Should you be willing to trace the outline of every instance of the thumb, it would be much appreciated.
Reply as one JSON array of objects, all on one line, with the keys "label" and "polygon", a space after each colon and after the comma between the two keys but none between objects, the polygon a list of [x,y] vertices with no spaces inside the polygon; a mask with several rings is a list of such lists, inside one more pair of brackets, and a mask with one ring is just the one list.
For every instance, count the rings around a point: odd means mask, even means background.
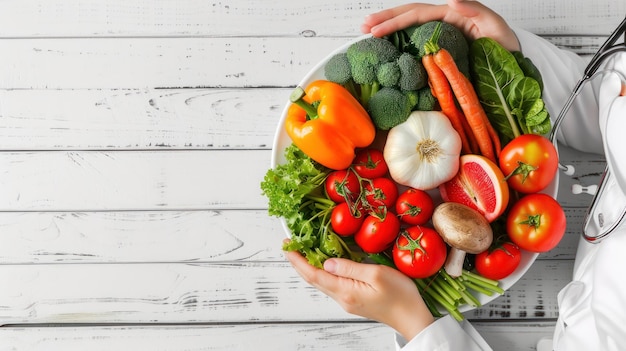
[{"label": "thumb", "polygon": [[465,27],[465,33],[473,40],[483,37],[489,37],[495,40],[510,51],[517,51],[521,50],[519,42],[517,37],[504,18],[494,11],[480,2],[471,0],[447,0],[448,6],[454,11],[471,22],[472,25]]},{"label": "thumb", "polygon": [[469,18],[477,16],[483,13],[488,11],[483,4],[477,1],[453,0],[448,0],[447,2],[449,7],[463,16]]},{"label": "thumb", "polygon": [[365,281],[367,276],[368,269],[371,268],[370,265],[356,262],[348,259],[340,258],[332,258],[324,261],[324,270],[334,275],[339,277],[348,278],[359,281]]}]

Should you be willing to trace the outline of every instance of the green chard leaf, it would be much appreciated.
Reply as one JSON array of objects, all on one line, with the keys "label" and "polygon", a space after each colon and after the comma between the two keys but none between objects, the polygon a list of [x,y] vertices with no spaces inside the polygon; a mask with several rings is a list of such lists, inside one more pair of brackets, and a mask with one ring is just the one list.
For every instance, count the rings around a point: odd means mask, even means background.
[{"label": "green chard leaf", "polygon": [[542,118],[537,115],[544,109],[544,105],[538,83],[534,79],[526,77],[521,77],[512,84],[507,97],[508,104],[512,107],[518,124],[523,134],[530,133],[530,126],[540,124],[545,118],[545,116]]},{"label": "green chard leaf", "polygon": [[544,91],[543,90],[543,82],[542,77],[539,70],[529,58],[523,56],[523,54],[519,51],[514,51],[512,53],[526,77],[530,77],[536,80],[540,86],[540,90]]},{"label": "green chard leaf", "polygon": [[547,120],[545,119],[549,119],[549,115],[545,107],[545,105],[542,99],[536,99],[529,109],[525,117],[526,126],[530,127],[529,128],[543,124]]},{"label": "green chard leaf", "polygon": [[[542,123],[531,127],[531,133],[542,135],[544,135],[548,134],[551,130],[552,126],[550,119],[551,118],[546,117]],[[546,115],[547,114],[549,112],[545,111]]]},{"label": "green chard leaf", "polygon": [[[492,124],[499,133],[503,146],[517,136],[527,133],[534,133],[550,129],[549,116],[542,99],[542,91],[541,80],[538,81],[535,77],[541,77],[539,72],[529,59],[524,58],[518,54],[511,53],[491,38],[480,38],[471,43],[470,50],[470,57],[473,82],[480,100]],[[524,68],[520,67],[519,61],[523,63]]]}]

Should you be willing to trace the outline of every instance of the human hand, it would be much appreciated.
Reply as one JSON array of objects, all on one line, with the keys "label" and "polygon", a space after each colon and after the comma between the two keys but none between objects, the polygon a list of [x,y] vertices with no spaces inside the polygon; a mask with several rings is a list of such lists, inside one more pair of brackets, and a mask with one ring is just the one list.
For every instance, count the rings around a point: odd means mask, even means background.
[{"label": "human hand", "polygon": [[358,263],[347,259],[332,258],[325,261],[323,270],[310,265],[306,259],[297,252],[285,252],[286,257],[298,273],[305,281],[333,299],[347,312],[384,323],[394,329],[407,340],[411,339],[435,320],[423,301],[413,281],[402,273],[392,268],[383,265]]},{"label": "human hand", "polygon": [[515,34],[503,18],[495,12],[478,1],[448,0],[446,5],[437,5],[421,3],[412,3],[384,10],[367,16],[361,27],[362,33],[370,33],[376,37],[381,37],[410,26],[436,20],[444,21],[457,27],[469,38],[473,40],[483,37],[489,37],[495,40],[510,51],[520,51],[520,45]]}]

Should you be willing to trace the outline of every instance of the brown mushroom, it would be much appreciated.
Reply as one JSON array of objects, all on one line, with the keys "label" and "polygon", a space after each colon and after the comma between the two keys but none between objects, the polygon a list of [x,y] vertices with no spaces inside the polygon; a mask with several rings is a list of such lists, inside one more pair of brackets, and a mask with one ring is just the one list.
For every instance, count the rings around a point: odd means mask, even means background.
[{"label": "brown mushroom", "polygon": [[448,254],[444,268],[449,275],[453,277],[461,276],[464,260],[466,253],[477,254],[489,248],[493,239],[493,235],[491,227],[489,223],[481,213],[463,204],[451,202],[444,202],[436,207],[432,216],[432,222],[435,229],[443,239],[451,248]]}]

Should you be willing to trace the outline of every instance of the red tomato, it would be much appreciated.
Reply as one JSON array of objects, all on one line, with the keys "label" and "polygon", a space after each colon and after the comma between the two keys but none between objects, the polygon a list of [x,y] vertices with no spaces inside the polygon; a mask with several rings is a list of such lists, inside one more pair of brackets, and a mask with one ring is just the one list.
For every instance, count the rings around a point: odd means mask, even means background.
[{"label": "red tomato", "polygon": [[398,269],[406,275],[412,278],[424,278],[429,277],[438,272],[445,263],[447,252],[447,248],[445,243],[438,233],[433,229],[421,226],[412,226],[401,232],[396,241],[393,247],[392,252],[394,263]]},{"label": "red tomato", "polygon": [[350,199],[352,203],[359,195],[361,190],[359,179],[353,171],[347,170],[338,170],[330,173],[327,177],[325,184],[326,193],[330,199],[337,203],[346,202],[346,198]]},{"label": "red tomato", "polygon": [[388,166],[383,156],[383,152],[377,149],[370,148],[361,150],[357,153],[353,162],[353,168],[358,175],[364,178],[372,179],[382,177],[386,175],[388,171]]},{"label": "red tomato", "polygon": [[384,207],[390,210],[394,208],[398,195],[398,188],[395,182],[388,178],[382,177],[380,178],[376,178],[370,181],[364,181],[364,188],[366,201],[373,210],[376,211]]},{"label": "red tomato", "polygon": [[393,244],[400,230],[400,223],[398,218],[391,213],[387,213],[383,218],[373,215],[368,215],[365,219],[360,229],[355,233],[354,238],[357,245],[366,253],[379,253],[383,251]]},{"label": "red tomato", "polygon": [[518,246],[510,242],[506,242],[496,248],[487,250],[475,256],[475,267],[478,273],[483,276],[490,279],[497,280],[503,279],[513,273],[519,265],[521,261],[521,252]]},{"label": "red tomato", "polygon": [[517,201],[511,208],[507,217],[506,228],[510,239],[522,249],[533,252],[545,252],[551,250],[559,243],[565,232],[566,226],[566,219],[565,214],[559,203],[548,195],[541,193],[527,194]]},{"label": "red tomato", "polygon": [[401,221],[413,225],[422,225],[429,221],[434,211],[434,203],[432,197],[426,192],[422,190],[411,188],[409,188],[399,195],[395,205],[395,210]]},{"label": "red tomato", "polygon": [[357,210],[353,210],[349,204],[345,202],[343,202],[336,205],[333,209],[331,215],[331,225],[336,234],[343,236],[349,236],[357,232],[363,223],[365,218],[364,214]]},{"label": "red tomato", "polygon": [[555,176],[558,168],[558,155],[554,146],[547,138],[540,135],[532,134],[524,134],[515,138],[503,148],[499,157],[499,165],[505,176],[510,187],[515,190],[521,193],[536,193],[546,188],[551,182]]}]

